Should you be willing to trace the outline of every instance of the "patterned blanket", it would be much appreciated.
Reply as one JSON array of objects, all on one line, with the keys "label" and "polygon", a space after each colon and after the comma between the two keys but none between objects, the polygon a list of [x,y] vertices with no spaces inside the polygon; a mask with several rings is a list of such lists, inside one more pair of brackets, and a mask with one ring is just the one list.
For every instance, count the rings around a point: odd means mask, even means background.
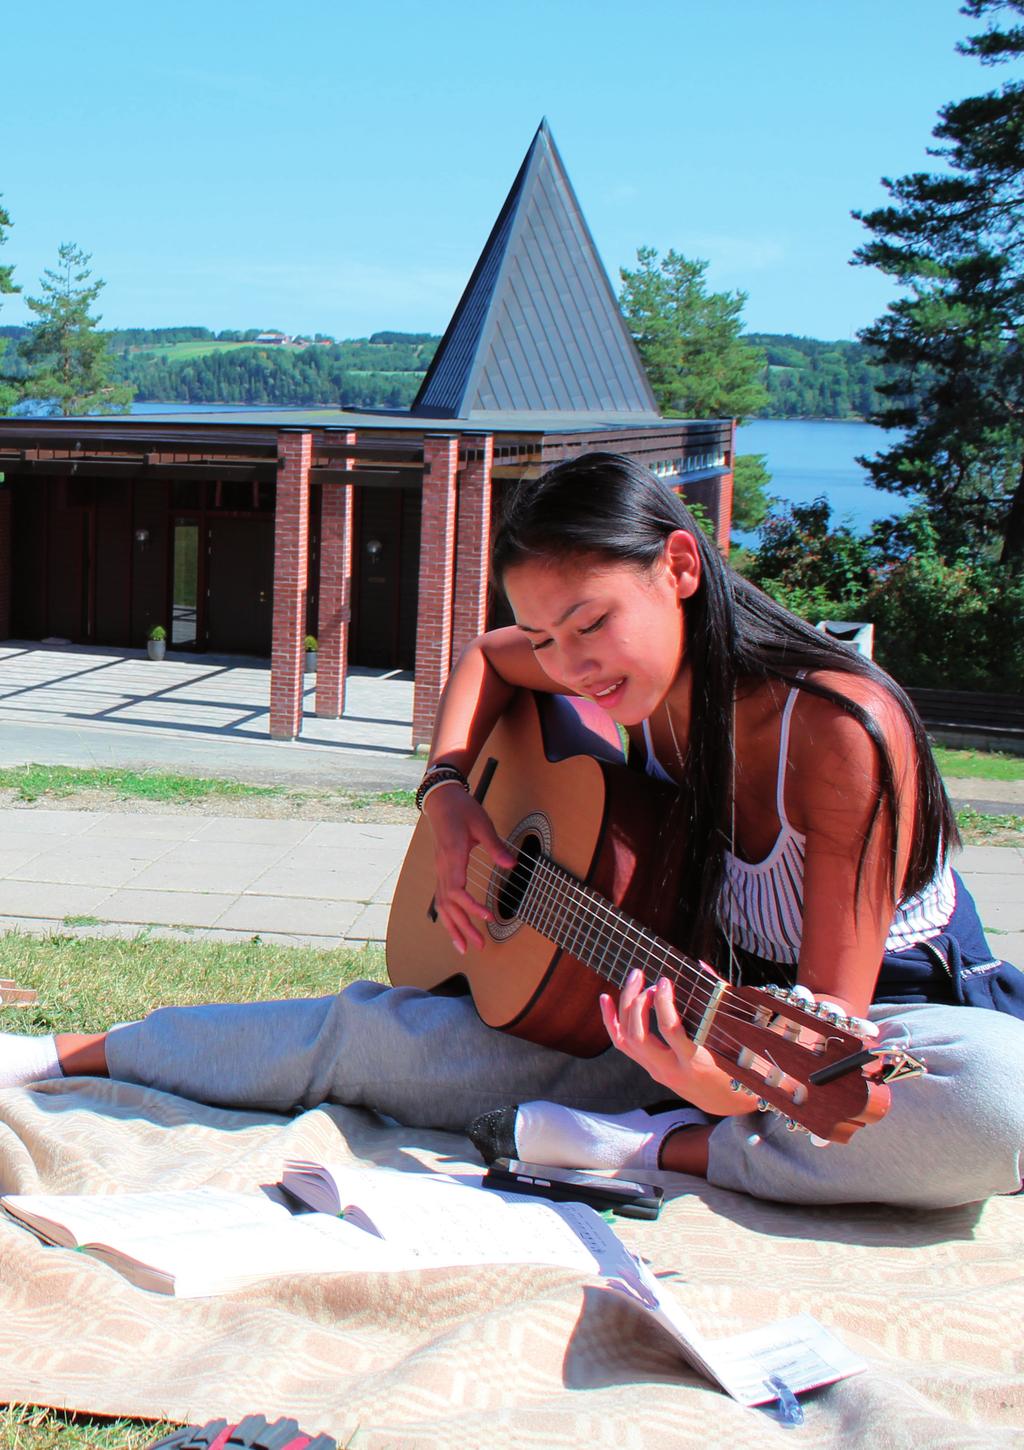
[{"label": "patterned blanket", "polygon": [[[139,1290],[89,1256],[41,1246],[28,1231],[0,1222],[0,1399],[113,1415],[191,1421],[253,1413],[294,1416],[307,1431],[324,1430],[360,1450],[525,1446],[654,1450],[693,1446],[916,1447],[1024,1445],[1024,1197],[942,1212],[896,1214],[880,1207],[804,1210],[756,1201],[687,1179],[662,1175],[672,1198],[657,1224],[618,1220],[620,1236],[652,1262],[706,1334],[730,1333],[809,1309],[869,1362],[869,1372],[805,1397],[805,1428],[787,1431],[769,1411],[743,1409],[690,1370],[660,1328],[565,1269],[514,1267],[277,1279],[224,1297],[178,1301]],[[463,1138],[405,1130],[366,1113],[330,1107],[288,1117],[213,1109],[135,1086],[80,1079],[0,1093],[0,1191],[78,1193],[198,1186],[250,1189],[276,1179],[284,1157],[338,1158],[416,1170],[475,1161]]]}]

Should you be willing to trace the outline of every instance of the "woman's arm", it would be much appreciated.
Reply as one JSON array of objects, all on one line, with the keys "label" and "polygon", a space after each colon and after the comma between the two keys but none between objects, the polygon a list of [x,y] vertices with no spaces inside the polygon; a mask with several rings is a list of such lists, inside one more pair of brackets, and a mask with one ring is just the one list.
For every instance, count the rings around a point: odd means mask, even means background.
[{"label": "woman's arm", "polygon": [[864,1016],[872,999],[909,852],[915,799],[914,743],[907,723],[895,701],[871,681],[832,674],[825,678],[868,710],[887,743],[894,770],[897,803],[896,820],[883,796],[875,814],[882,774],[880,752],[862,725],[834,704],[802,692],[794,710],[786,788],[787,812],[794,827],[805,834],[804,907],[797,981],[818,996],[834,1000],[856,1016]]},{"label": "woman's arm", "polygon": [[[556,692],[555,682],[541,669],[525,636],[515,627],[490,631],[467,646],[452,670],[440,701],[433,731],[429,764],[450,763],[467,775],[482,746],[518,687]],[[486,812],[471,796],[455,785],[432,789],[422,808],[434,837],[437,912],[458,951],[484,944],[478,922],[490,920],[490,912],[465,889],[470,851],[479,846],[499,865],[511,866],[514,862],[496,833]]]}]

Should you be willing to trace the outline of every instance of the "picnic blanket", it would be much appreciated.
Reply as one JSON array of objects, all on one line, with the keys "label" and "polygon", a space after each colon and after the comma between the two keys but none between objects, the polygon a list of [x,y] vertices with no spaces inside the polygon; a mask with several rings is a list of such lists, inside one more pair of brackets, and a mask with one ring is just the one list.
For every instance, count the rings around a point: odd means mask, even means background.
[{"label": "picnic blanket", "polygon": [[[307,1431],[324,1430],[352,1447],[613,1447],[617,1450],[696,1446],[919,1447],[1007,1446],[1024,1444],[1024,1197],[942,1212],[897,1212],[878,1206],[811,1210],[760,1202],[675,1175],[661,1176],[673,1196],[658,1223],[616,1221],[622,1238],[651,1261],[706,1334],[731,1333],[808,1309],[869,1361],[869,1372],[805,1397],[805,1427],[787,1431],[769,1412],[741,1408],[687,1367],[670,1337],[635,1310],[567,1270],[522,1266],[280,1278],[222,1297],[180,1301],[136,1289],[108,1267],[81,1254],[42,1246],[27,1230],[0,1222],[0,1399],[119,1416],[195,1421],[253,1413],[294,1416]],[[329,1106],[289,1117],[214,1109],[136,1086],[86,1078],[0,1092],[0,1191],[103,1192],[209,1185],[245,1190],[276,1180],[284,1157],[351,1160],[418,1171],[477,1162],[466,1139],[408,1130],[368,1113]]]}]

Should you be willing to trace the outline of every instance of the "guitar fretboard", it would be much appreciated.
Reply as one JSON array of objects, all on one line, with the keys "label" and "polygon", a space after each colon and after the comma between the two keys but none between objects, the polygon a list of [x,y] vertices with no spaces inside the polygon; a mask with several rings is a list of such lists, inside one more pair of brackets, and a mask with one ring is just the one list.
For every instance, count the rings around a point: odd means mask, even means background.
[{"label": "guitar fretboard", "polygon": [[708,998],[708,984],[719,980],[698,962],[675,949],[547,857],[541,854],[532,863],[531,877],[517,912],[521,920],[614,985],[621,986],[631,969],[640,967],[649,983],[664,975],[675,983],[677,1009],[684,1024],[691,1031],[701,1021]]}]

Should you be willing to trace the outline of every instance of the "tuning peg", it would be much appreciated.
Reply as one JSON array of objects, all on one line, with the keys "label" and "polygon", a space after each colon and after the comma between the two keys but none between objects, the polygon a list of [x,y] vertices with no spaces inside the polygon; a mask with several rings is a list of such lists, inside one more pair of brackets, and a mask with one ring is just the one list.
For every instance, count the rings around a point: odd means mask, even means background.
[{"label": "tuning peg", "polygon": [[788,1117],[785,1124],[787,1131],[792,1132],[798,1131],[800,1126],[796,1121]]},{"label": "tuning peg", "polygon": [[810,1143],[817,1148],[827,1148],[831,1146],[831,1140],[814,1134],[810,1134]]},{"label": "tuning peg", "polygon": [[771,1105],[763,1098],[759,1098],[756,1105],[757,1112],[767,1112],[771,1109]]},{"label": "tuning peg", "polygon": [[731,1091],[737,1092],[741,1090],[741,1083],[735,1079],[731,1079],[729,1084]]}]

